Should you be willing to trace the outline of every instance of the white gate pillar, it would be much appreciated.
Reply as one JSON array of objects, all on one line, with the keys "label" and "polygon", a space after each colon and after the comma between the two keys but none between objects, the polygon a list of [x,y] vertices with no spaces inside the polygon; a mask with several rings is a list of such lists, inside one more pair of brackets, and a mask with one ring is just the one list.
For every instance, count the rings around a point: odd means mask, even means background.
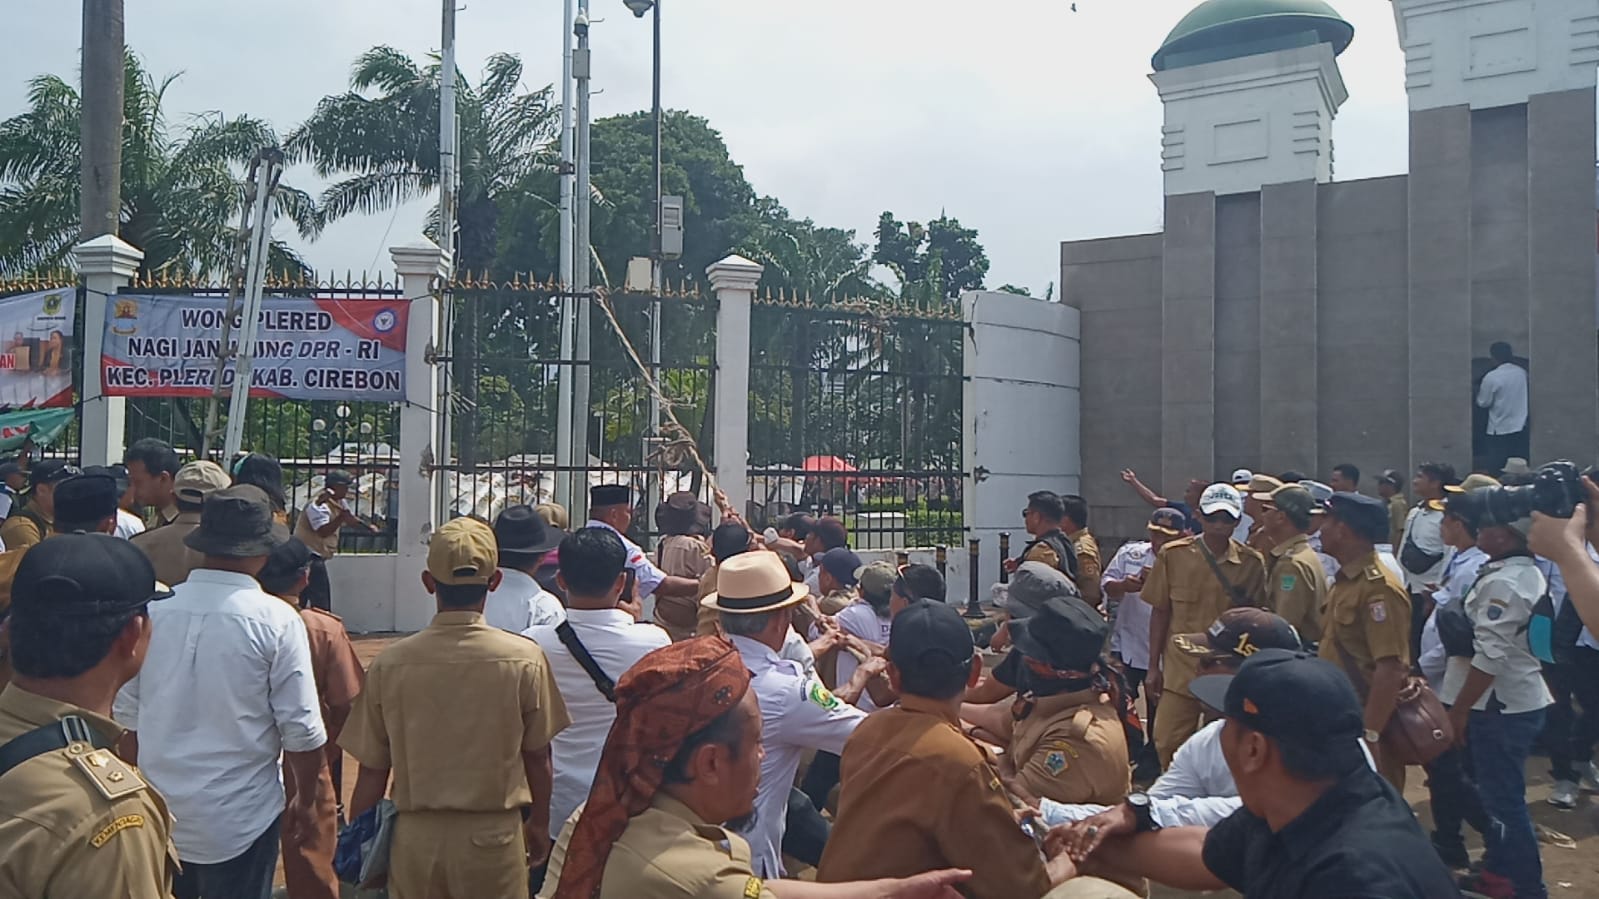
[{"label": "white gate pillar", "polygon": [[754,294],[764,269],[762,265],[733,254],[708,267],[707,274],[718,301],[716,347],[716,380],[714,396],[714,425],[713,450],[716,467],[716,479],[731,507],[741,515],[746,515],[749,496],[748,473],[748,429],[751,307]]},{"label": "white gate pillar", "polygon": [[83,344],[80,435],[81,464],[100,466],[122,462],[124,449],[126,399],[103,396],[101,379],[104,329],[108,299],[130,282],[144,256],[143,252],[112,234],[105,234],[76,246],[72,251],[86,290],[83,318],[74,325],[83,331]]},{"label": "white gate pillar", "polygon": [[395,580],[394,631],[417,631],[428,625],[434,613],[433,603],[421,586],[420,575],[425,569],[429,541],[440,511],[434,486],[437,474],[432,467],[439,455],[435,443],[440,412],[433,407],[437,401],[437,368],[430,360],[440,317],[440,306],[435,289],[449,274],[451,268],[440,247],[425,239],[389,249],[399,277],[403,297],[410,302],[406,338],[405,391],[407,399],[400,413],[399,459],[397,477],[399,491]]}]

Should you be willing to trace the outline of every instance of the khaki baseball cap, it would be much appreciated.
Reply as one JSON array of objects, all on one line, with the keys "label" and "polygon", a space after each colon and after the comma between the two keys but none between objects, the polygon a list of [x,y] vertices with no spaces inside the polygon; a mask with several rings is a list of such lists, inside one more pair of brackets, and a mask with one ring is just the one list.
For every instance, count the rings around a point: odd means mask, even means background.
[{"label": "khaki baseball cap", "polygon": [[429,544],[427,569],[437,583],[447,585],[487,585],[498,566],[498,553],[494,531],[486,524],[473,518],[457,518],[448,522],[435,532]]},{"label": "khaki baseball cap", "polygon": [[231,480],[225,470],[218,464],[208,460],[198,460],[184,465],[175,476],[173,489],[179,499],[191,503],[201,503],[208,496],[214,492],[228,488],[231,484]]}]

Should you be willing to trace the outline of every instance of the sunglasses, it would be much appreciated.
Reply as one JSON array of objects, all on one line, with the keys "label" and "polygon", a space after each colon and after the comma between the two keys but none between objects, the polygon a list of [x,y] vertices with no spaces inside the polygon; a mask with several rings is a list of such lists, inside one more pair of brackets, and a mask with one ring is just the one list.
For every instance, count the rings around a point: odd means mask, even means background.
[{"label": "sunglasses", "polygon": [[1236,523],[1240,519],[1228,512],[1214,512],[1201,514],[1202,519],[1209,523]]}]

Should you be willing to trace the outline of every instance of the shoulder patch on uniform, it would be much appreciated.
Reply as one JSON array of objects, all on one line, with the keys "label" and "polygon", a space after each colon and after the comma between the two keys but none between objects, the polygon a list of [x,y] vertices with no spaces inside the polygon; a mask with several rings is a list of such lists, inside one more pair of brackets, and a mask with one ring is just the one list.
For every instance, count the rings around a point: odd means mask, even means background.
[{"label": "shoulder patch on uniform", "polygon": [[90,748],[87,743],[73,743],[63,751],[76,767],[85,773],[101,794],[108,799],[115,799],[145,790],[147,784],[136,770],[106,750]]},{"label": "shoulder patch on uniform", "polygon": [[1377,601],[1370,604],[1369,609],[1371,618],[1374,622],[1381,623],[1386,621],[1387,615],[1386,602],[1382,601]]},{"label": "shoulder patch on uniform", "polygon": [[1068,766],[1064,753],[1058,751],[1048,752],[1045,758],[1045,766],[1051,775],[1059,776]]},{"label": "shoulder patch on uniform", "polygon": [[1496,621],[1503,617],[1508,608],[1508,602],[1501,599],[1491,599],[1486,610],[1486,617],[1491,621]]},{"label": "shoulder patch on uniform", "polygon": [[826,710],[831,711],[841,707],[841,702],[827,688],[818,681],[809,681],[806,690],[806,697],[808,701]]},{"label": "shoulder patch on uniform", "polygon": [[1282,575],[1280,581],[1280,590],[1284,592],[1292,591],[1297,583],[1296,575],[1291,573]]},{"label": "shoulder patch on uniform", "polygon": [[762,879],[754,876],[749,876],[746,881],[743,892],[744,899],[759,899],[763,889],[764,883]]},{"label": "shoulder patch on uniform", "polygon": [[91,838],[90,843],[95,848],[101,848],[116,834],[125,829],[144,827],[146,822],[144,816],[139,814],[131,814],[118,817]]}]

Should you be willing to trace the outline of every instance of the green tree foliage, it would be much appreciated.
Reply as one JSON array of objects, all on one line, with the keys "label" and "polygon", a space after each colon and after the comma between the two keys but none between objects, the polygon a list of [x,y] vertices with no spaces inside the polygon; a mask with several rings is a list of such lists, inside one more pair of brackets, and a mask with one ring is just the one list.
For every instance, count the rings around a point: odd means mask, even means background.
[{"label": "green tree foliage", "polygon": [[[326,189],[321,198],[324,221],[333,221],[350,214],[382,212],[435,191],[439,178],[439,86],[441,66],[436,58],[425,68],[391,47],[378,46],[360,55],[352,69],[349,92],[325,97],[308,120],[289,136],[287,148],[294,157],[312,163],[320,177],[344,177]],[[495,260],[503,207],[537,187],[539,175],[551,175],[558,162],[559,110],[551,105],[552,88],[527,91],[522,88],[522,64],[516,55],[500,52],[490,57],[477,84],[458,77],[459,148],[458,265],[472,271],[486,270]],[[437,220],[429,224],[436,237]]]},{"label": "green tree foliage", "polygon": [[[175,134],[168,124],[164,101],[176,74],[157,81],[130,51],[125,60],[121,238],[145,252],[141,270],[199,279],[216,278],[231,269],[245,187],[241,179],[245,166],[259,149],[278,143],[272,129],[260,119],[211,113],[195,117]],[[0,277],[62,267],[80,236],[80,94],[62,77],[42,74],[29,81],[28,110],[0,123]],[[315,232],[319,214],[310,196],[281,184],[276,194],[279,210],[305,234]],[[273,242],[270,264],[273,271],[304,270],[300,259],[281,242]]]},{"label": "green tree foliage", "polygon": [[976,230],[963,227],[957,219],[942,214],[925,225],[914,221],[900,222],[891,212],[881,214],[875,234],[876,238],[873,261],[888,267],[901,282],[901,296],[925,307],[956,300],[962,292],[982,288],[989,266],[988,258],[978,239]]}]

